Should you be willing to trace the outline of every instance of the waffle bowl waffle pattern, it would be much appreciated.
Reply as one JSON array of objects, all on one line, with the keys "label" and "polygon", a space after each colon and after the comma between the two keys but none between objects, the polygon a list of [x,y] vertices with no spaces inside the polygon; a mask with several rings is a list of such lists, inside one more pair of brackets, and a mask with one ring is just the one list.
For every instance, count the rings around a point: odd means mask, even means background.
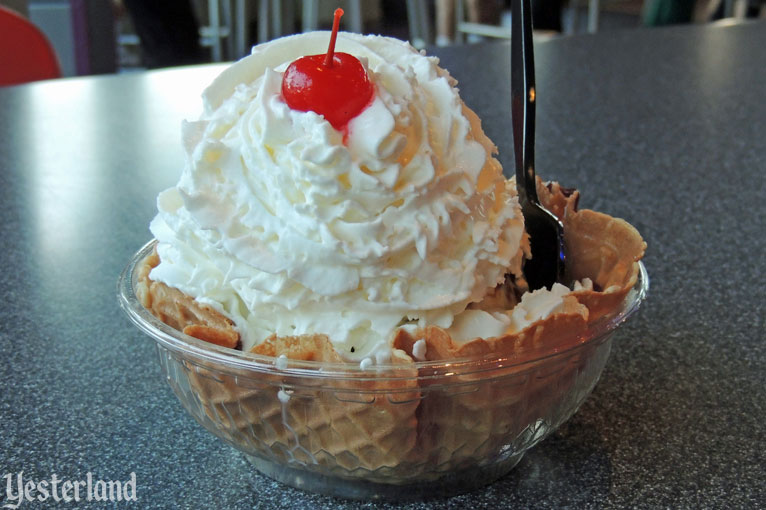
[{"label": "waffle bowl waffle pattern", "polygon": [[[247,455],[261,472],[293,486],[343,497],[401,499],[462,492],[486,484],[508,472],[527,451],[569,418],[592,391],[607,361],[615,329],[634,313],[646,295],[648,279],[640,260],[646,245],[628,223],[591,211],[577,211],[578,193],[539,183],[540,199],[564,221],[571,279],[591,278],[594,287],[577,290],[565,298],[564,310],[511,335],[456,343],[442,329],[430,326],[412,333],[399,330],[393,341],[394,350],[390,363],[364,368],[344,361],[326,336],[270,337],[247,354],[230,348],[237,334],[228,320],[181,293],[175,294],[148,278],[150,268],[158,262],[152,241],[138,252],[121,277],[119,293],[122,306],[134,323],[156,341],[161,365],[175,394],[192,416],[208,430]],[[416,342],[425,342],[425,352],[416,356]]]}]

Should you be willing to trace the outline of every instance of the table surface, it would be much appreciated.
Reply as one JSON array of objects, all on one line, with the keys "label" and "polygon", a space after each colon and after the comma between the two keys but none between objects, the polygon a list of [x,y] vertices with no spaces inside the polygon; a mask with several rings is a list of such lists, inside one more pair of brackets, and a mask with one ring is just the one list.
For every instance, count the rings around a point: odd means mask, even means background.
[{"label": "table surface", "polygon": [[[481,490],[453,498],[406,504],[403,508],[717,507],[750,508],[766,504],[766,344],[765,327],[766,178],[766,25],[757,23],[728,27],[694,26],[609,32],[551,40],[536,45],[538,97],[537,169],[541,176],[582,190],[581,205],[627,219],[643,233],[649,247],[645,262],[652,281],[648,302],[618,335],[607,367],[594,392],[571,421],[529,453],[511,474]],[[200,113],[199,93],[221,66],[202,67],[66,80],[0,89],[0,366],[0,477],[24,472],[24,479],[85,479],[124,480],[136,472],[138,508],[360,507],[364,504],[300,492],[255,473],[241,456],[198,426],[184,411],[161,376],[153,342],[129,324],[116,304],[116,279],[129,258],[148,238],[157,193],[176,182],[182,166],[180,121]],[[509,90],[509,44],[499,43],[435,50],[459,82],[464,99],[482,117],[486,132],[497,143],[507,175],[513,174]],[[0,503],[5,497],[5,479],[0,479]]]}]

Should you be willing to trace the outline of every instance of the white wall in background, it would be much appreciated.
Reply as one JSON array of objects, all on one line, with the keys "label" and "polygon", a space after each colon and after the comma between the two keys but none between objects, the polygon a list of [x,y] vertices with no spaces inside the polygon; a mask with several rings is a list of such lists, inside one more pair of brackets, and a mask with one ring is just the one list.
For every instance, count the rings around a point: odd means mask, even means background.
[{"label": "white wall in background", "polygon": [[45,33],[55,50],[59,60],[63,76],[76,76],[76,67],[74,39],[71,11],[68,3],[31,2],[28,7],[30,20]]}]

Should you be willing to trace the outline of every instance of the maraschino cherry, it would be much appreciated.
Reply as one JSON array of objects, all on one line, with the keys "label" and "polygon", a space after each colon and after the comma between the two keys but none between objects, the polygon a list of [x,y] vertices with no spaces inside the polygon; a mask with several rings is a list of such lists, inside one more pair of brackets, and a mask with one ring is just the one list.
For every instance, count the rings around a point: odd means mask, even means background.
[{"label": "maraschino cherry", "polygon": [[311,55],[302,57],[292,62],[285,71],[282,84],[282,95],[290,108],[300,111],[312,111],[323,116],[336,130],[344,130],[349,121],[355,117],[372,102],[374,87],[360,61],[350,54],[334,51],[340,19],[344,11],[339,8],[334,11],[334,21],[327,55]]}]

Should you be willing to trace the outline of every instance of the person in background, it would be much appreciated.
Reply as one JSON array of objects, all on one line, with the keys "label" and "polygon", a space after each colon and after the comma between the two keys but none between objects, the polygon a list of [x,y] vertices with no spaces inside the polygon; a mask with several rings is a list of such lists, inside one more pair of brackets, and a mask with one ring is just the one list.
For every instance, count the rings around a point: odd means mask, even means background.
[{"label": "person in background", "polygon": [[143,61],[146,68],[156,68],[196,64],[206,61],[199,39],[199,25],[189,0],[119,0],[129,14],[141,45]]},{"label": "person in background", "polygon": [[564,0],[532,0],[532,23],[535,30],[562,32],[562,12],[564,4]]},{"label": "person in background", "polygon": [[689,23],[692,21],[696,0],[647,0],[644,4],[642,12],[642,20],[645,26],[658,26],[685,23]]}]

